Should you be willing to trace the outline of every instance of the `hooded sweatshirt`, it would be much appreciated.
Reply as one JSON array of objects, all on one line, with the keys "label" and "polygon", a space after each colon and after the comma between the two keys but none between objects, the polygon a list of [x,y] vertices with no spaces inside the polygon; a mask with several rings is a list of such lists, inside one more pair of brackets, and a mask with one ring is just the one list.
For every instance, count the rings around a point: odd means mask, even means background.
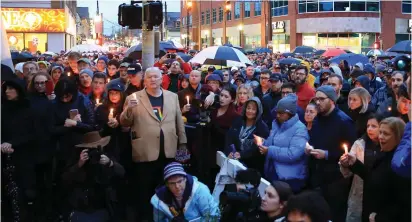
[{"label": "hooded sweatshirt", "polygon": [[369,85],[370,81],[368,77],[364,75],[360,75],[362,76],[357,77],[356,81],[354,83],[355,86],[356,82],[359,82],[363,88],[365,88],[370,94],[370,90]]}]

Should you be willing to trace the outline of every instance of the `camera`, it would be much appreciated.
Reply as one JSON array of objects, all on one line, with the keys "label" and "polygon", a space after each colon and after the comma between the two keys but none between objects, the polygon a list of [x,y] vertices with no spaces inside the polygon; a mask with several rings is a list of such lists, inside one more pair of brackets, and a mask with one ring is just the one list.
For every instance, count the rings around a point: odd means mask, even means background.
[{"label": "camera", "polygon": [[91,148],[87,149],[87,150],[89,158],[89,163],[92,164],[99,164],[100,159],[102,154],[104,154],[99,150],[101,149],[92,148]]},{"label": "camera", "polygon": [[172,59],[176,59],[176,54],[167,54],[167,58]]},{"label": "camera", "polygon": [[[261,197],[259,193],[258,187],[260,183],[261,175],[257,170],[253,169],[244,170],[238,171],[235,179],[236,183],[234,186],[226,185],[229,188],[220,194],[220,203],[222,215],[221,221],[253,221],[256,219],[256,215],[260,214]],[[242,187],[240,189],[237,187]]]}]

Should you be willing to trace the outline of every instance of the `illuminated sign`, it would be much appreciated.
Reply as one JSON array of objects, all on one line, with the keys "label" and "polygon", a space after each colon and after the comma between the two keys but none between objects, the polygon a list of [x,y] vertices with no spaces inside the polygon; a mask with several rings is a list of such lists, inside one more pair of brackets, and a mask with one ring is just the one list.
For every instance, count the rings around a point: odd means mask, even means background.
[{"label": "illuminated sign", "polygon": [[273,22],[272,25],[272,33],[285,33],[285,21],[276,21],[278,22]]},{"label": "illuminated sign", "polygon": [[59,9],[23,8],[2,8],[2,17],[4,26],[7,32],[65,32],[66,24],[65,12],[64,9]]}]

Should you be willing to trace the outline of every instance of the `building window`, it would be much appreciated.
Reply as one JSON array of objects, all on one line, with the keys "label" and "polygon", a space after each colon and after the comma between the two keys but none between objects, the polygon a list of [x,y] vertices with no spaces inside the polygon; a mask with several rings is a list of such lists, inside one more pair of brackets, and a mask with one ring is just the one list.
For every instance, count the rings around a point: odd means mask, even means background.
[{"label": "building window", "polygon": [[270,2],[271,12],[272,16],[281,16],[288,15],[288,0],[271,0]]},{"label": "building window", "polygon": [[210,24],[210,11],[209,8],[206,12],[206,24]]},{"label": "building window", "polygon": [[245,18],[249,18],[250,16],[250,10],[251,12],[250,7],[250,2],[245,2],[244,5],[244,16]]},{"label": "building window", "polygon": [[239,19],[240,17],[240,2],[235,2],[235,19]]},{"label": "building window", "polygon": [[260,16],[261,14],[261,2],[255,2],[254,5],[254,15],[256,16]]},{"label": "building window", "polygon": [[363,11],[372,12],[380,12],[380,0],[353,0],[349,1],[339,0],[299,0],[298,4],[298,9],[299,13],[322,12],[328,12],[332,11],[341,12],[345,11],[360,12],[365,12]]},{"label": "building window", "polygon": [[228,11],[227,14],[227,21],[230,21],[232,16],[231,13],[231,11]]},{"label": "building window", "polygon": [[204,22],[205,18],[205,13],[203,12],[201,12],[201,24],[204,25],[205,21]]},{"label": "building window", "polygon": [[181,24],[180,25],[180,21],[176,21],[175,24],[175,28],[179,28]]},{"label": "building window", "polygon": [[402,13],[407,14],[411,14],[412,2],[411,0],[402,0]]},{"label": "building window", "polygon": [[216,23],[217,20],[216,15],[216,9],[214,9],[216,8],[212,9],[212,22],[215,23]]},{"label": "building window", "polygon": [[192,15],[190,15],[189,18],[189,24],[191,27],[192,23]]},{"label": "building window", "polygon": [[222,22],[223,20],[223,11],[222,7],[219,7],[219,22]]}]

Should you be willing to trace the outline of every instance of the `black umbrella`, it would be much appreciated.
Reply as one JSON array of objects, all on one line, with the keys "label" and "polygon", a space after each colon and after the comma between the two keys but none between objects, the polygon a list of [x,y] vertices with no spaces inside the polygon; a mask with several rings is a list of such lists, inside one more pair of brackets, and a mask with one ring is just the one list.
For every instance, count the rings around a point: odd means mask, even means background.
[{"label": "black umbrella", "polygon": [[316,56],[320,56],[327,50],[318,50],[313,54]]},{"label": "black umbrella", "polygon": [[11,52],[12,61],[13,60],[25,60],[34,59],[34,56],[31,54],[27,52],[20,52],[22,53],[16,52]]},{"label": "black umbrella", "polygon": [[302,54],[311,53],[315,53],[316,51],[316,49],[312,47],[308,46],[298,46],[298,48],[297,46],[293,52],[294,54],[298,53]]},{"label": "black umbrella", "polygon": [[295,55],[295,54],[290,52],[286,52],[281,54],[283,55],[283,56],[287,58],[288,57],[294,57]]},{"label": "black umbrella", "polygon": [[279,60],[279,64],[288,65],[296,64],[297,65],[301,64],[301,60],[293,58],[287,58]]},{"label": "black umbrella", "polygon": [[[129,57],[133,59],[141,59],[142,57],[142,43],[139,44],[134,46],[133,46],[128,49],[124,55],[126,56],[124,57]],[[159,52],[159,57],[161,57],[166,54],[167,51],[169,50],[173,50],[178,51],[178,47],[177,49],[172,43],[168,42],[159,42],[159,48],[160,54]]]}]

